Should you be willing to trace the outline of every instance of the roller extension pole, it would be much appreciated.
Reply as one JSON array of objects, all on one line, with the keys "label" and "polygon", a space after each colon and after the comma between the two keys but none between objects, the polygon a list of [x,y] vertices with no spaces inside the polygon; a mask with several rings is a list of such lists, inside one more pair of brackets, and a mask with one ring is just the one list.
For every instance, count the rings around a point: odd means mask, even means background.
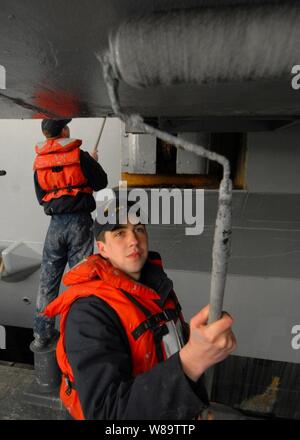
[{"label": "roller extension pole", "polygon": [[212,257],[212,268],[211,281],[209,324],[220,318],[222,311],[224,293],[226,280],[228,260],[230,252],[231,224],[231,214],[232,184],[230,178],[230,165],[228,159],[223,156],[206,149],[199,145],[193,144],[179,137],[176,137],[153,127],[145,123],[140,115],[127,115],[122,113],[119,102],[118,91],[118,80],[114,75],[114,71],[110,63],[110,56],[106,55],[100,59],[102,60],[104,76],[113,110],[116,115],[125,122],[129,120],[132,126],[136,126],[148,133],[154,135],[164,141],[174,145],[175,147],[180,148],[198,155],[205,158],[218,162],[223,168],[223,178],[220,185],[219,194],[218,210],[217,214]]},{"label": "roller extension pole", "polygon": [[100,141],[104,128],[106,121],[106,117],[105,117],[102,122],[99,133],[96,143],[95,144],[95,148],[94,146],[93,152],[98,152],[99,145]]},{"label": "roller extension pole", "polygon": [[[112,107],[116,115],[125,122],[130,121],[132,126],[136,126],[148,133],[154,135],[162,140],[174,145],[174,146],[196,154],[207,159],[216,161],[223,166],[223,178],[220,185],[218,206],[212,256],[212,266],[210,296],[210,307],[208,323],[212,323],[221,317],[226,280],[228,260],[230,252],[231,224],[232,183],[230,179],[230,167],[229,162],[225,157],[208,150],[199,145],[193,144],[182,139],[157,129],[149,125],[144,123],[142,118],[138,115],[133,115],[129,116],[121,112],[117,90],[118,88],[118,82],[112,75],[113,70],[109,64],[104,62],[104,74]],[[212,366],[206,373],[206,382],[209,398],[211,398],[213,382],[214,370]]]},{"label": "roller extension pole", "polygon": [[221,317],[227,272],[228,261],[230,254],[230,248],[232,228],[231,218],[232,208],[232,184],[230,179],[223,179],[220,184],[219,193],[218,209],[217,213],[214,238],[212,261],[211,287],[210,290],[210,310],[208,323],[211,323],[217,320]]}]

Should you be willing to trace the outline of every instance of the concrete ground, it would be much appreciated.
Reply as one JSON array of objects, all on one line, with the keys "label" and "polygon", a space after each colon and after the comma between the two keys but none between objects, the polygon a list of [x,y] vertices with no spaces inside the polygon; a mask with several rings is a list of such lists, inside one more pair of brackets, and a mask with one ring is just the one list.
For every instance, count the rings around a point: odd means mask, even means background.
[{"label": "concrete ground", "polygon": [[52,398],[53,405],[49,405],[44,396],[44,403],[34,404],[32,403],[33,399],[30,397],[34,382],[34,368],[27,365],[4,362],[0,362],[0,420],[62,420],[66,419],[66,412],[57,404],[58,398]]},{"label": "concrete ground", "polygon": [[[64,420],[68,419],[66,412],[62,407],[59,398],[57,394],[47,395],[39,394],[35,385],[34,378],[34,368],[26,364],[19,364],[0,361],[0,420]],[[205,419],[216,420],[243,420],[252,419],[252,417],[248,417],[240,412],[219,403],[212,403],[209,413],[204,416]]]}]

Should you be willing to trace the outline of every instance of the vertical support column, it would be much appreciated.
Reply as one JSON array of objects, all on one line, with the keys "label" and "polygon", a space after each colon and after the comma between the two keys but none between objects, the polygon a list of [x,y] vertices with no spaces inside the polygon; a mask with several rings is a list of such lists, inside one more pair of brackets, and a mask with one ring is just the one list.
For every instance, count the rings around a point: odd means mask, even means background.
[{"label": "vertical support column", "polygon": [[[182,149],[178,149],[177,152],[177,167],[176,165],[177,174],[207,174],[208,169],[208,160],[196,154]],[[210,148],[210,133],[185,132],[177,134],[183,139],[194,144],[200,145],[209,150]]]},{"label": "vertical support column", "polygon": [[150,134],[140,134],[126,133],[123,130],[122,143],[122,173],[126,172],[136,174],[156,174],[156,137]]}]

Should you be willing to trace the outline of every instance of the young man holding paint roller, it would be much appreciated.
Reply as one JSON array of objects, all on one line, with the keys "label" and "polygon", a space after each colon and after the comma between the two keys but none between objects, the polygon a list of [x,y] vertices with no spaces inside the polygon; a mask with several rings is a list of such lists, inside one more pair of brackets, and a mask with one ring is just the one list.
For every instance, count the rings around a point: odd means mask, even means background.
[{"label": "young man holding paint roller", "polygon": [[99,253],[88,258],[65,275],[64,283],[71,287],[45,309],[45,314],[50,317],[61,314],[61,332],[57,347],[57,359],[63,374],[60,395],[65,406],[75,419],[160,419],[179,420],[196,418],[208,404],[206,391],[203,382],[203,374],[211,366],[227,357],[236,347],[235,338],[231,330],[232,319],[226,312],[214,323],[207,325],[209,306],[203,309],[190,320],[190,331],[184,321],[179,303],[173,290],[173,283],[164,272],[160,256],[156,253],[148,251],[148,238],[142,211],[137,215],[117,197],[102,207],[101,220],[104,213],[107,218],[106,224],[94,223],[94,231]]}]

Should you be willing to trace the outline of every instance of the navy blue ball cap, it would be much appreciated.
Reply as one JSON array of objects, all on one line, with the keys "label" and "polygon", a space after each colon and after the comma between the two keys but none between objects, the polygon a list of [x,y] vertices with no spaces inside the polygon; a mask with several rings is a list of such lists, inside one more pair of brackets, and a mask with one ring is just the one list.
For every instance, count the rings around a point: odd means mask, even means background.
[{"label": "navy blue ball cap", "polygon": [[58,136],[61,132],[64,127],[68,125],[72,120],[73,119],[44,119],[41,124],[42,131],[47,133],[52,137]]}]

